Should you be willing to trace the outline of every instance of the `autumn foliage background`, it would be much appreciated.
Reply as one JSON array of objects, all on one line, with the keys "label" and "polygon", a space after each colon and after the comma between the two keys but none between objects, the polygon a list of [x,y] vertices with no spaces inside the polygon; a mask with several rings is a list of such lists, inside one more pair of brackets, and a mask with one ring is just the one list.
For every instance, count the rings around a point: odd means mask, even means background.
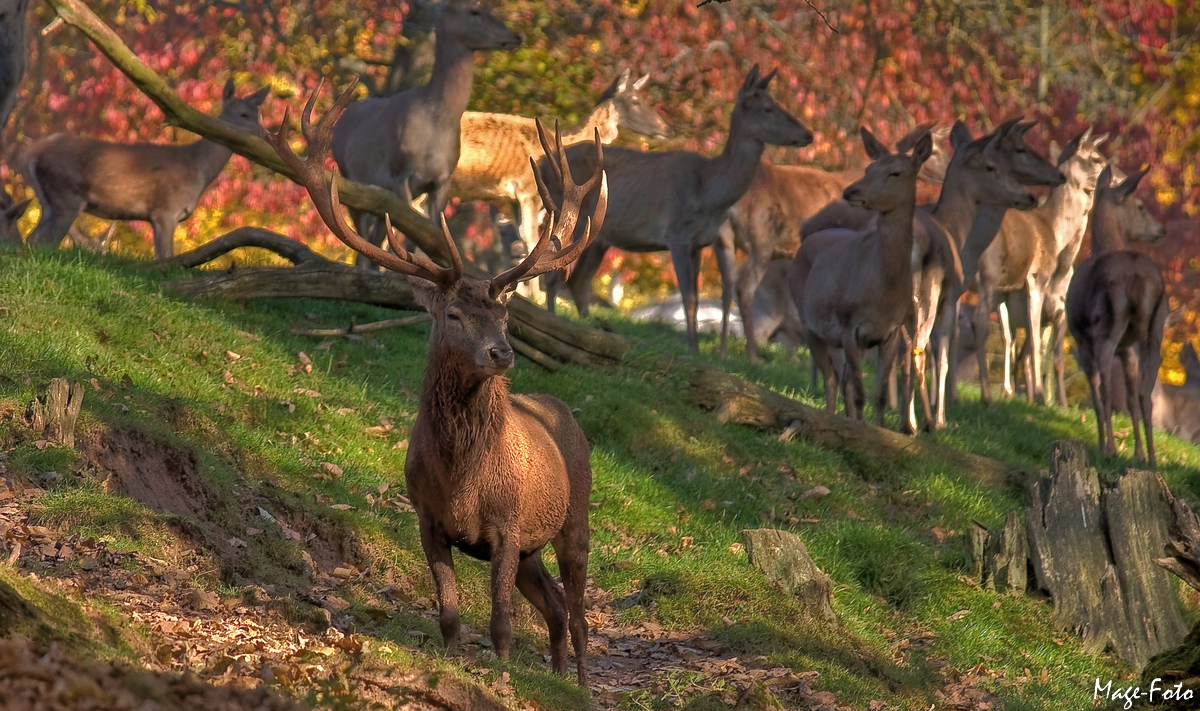
[{"label": "autumn foliage background", "polygon": [[[948,0],[814,0],[824,18],[802,0],[739,0],[697,8],[692,0],[557,0],[499,0],[495,10],[526,38],[521,50],[480,56],[471,108],[577,121],[622,67],[651,75],[648,91],[677,138],[649,143],[624,133],[621,140],[650,147],[718,152],[726,135],[730,103],[745,72],[753,63],[780,70],[773,91],[818,137],[804,150],[768,148],[771,160],[836,168],[864,163],[856,132],[860,123],[895,138],[919,121],[964,119],[977,134],[1018,113],[1043,120],[1032,141],[1064,143],[1089,124],[1114,135],[1106,148],[1127,171],[1149,163],[1153,168],[1143,189],[1168,228],[1168,238],[1150,248],[1167,270],[1173,306],[1189,307],[1170,338],[1177,344],[1200,331],[1196,307],[1200,306],[1200,183],[1195,156],[1200,140],[1200,15],[1195,0],[971,3]],[[232,74],[242,95],[267,82],[275,90],[263,109],[265,124],[277,125],[286,104],[296,105],[324,77],[340,86],[356,74],[366,79],[361,91],[386,93],[426,77],[432,2],[384,0],[196,0],[93,0],[88,4],[191,104],[215,114],[223,81]],[[165,125],[163,114],[76,32],[63,26],[41,35],[53,12],[37,3],[30,15],[30,63],[17,108],[3,138],[6,151],[25,140],[64,130],[119,141],[188,142],[196,137]],[[236,156],[177,234],[177,250],[193,246],[240,225],[261,225],[306,241],[330,256],[341,253],[298,187]],[[658,294],[672,282],[666,258],[617,258],[631,290]],[[148,228],[121,226],[120,251],[150,254]],[[17,196],[27,190],[5,165],[3,180]],[[99,232],[104,222],[80,222],[87,231]]]}]

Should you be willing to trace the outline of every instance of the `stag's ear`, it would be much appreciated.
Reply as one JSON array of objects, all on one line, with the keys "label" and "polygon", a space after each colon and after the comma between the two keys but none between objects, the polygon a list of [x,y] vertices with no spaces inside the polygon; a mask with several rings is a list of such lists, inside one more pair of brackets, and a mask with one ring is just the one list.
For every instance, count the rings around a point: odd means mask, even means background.
[{"label": "stag's ear", "polygon": [[932,154],[932,138],[929,133],[925,133],[918,139],[911,155],[911,159],[914,166],[919,167],[925,163]]},{"label": "stag's ear", "polygon": [[756,88],[760,90],[765,90],[771,82],[775,77],[777,73],[777,68],[776,68],[758,82]]},{"label": "stag's ear", "polygon": [[633,89],[639,91],[644,87],[650,78],[650,74],[645,74],[635,81],[633,85]]},{"label": "stag's ear", "polygon": [[1122,202],[1135,192],[1141,180],[1148,173],[1149,169],[1148,167],[1130,174],[1124,181],[1112,188],[1113,199],[1118,202]]},{"label": "stag's ear", "polygon": [[257,91],[247,100],[255,106],[261,106],[269,94],[271,89],[270,85],[261,88]]},{"label": "stag's ear", "polygon": [[439,286],[425,279],[405,275],[405,278],[412,290],[415,298],[418,303],[432,313],[441,291]]},{"label": "stag's ear", "polygon": [[876,160],[891,153],[887,149],[865,126],[860,128],[860,134],[866,153],[872,160]]},{"label": "stag's ear", "polygon": [[222,98],[227,101],[235,96],[235,87],[233,78],[231,76],[224,86]]},{"label": "stag's ear", "polygon": [[953,151],[957,151],[974,140],[969,130],[961,120],[956,120],[950,131],[950,140]]}]

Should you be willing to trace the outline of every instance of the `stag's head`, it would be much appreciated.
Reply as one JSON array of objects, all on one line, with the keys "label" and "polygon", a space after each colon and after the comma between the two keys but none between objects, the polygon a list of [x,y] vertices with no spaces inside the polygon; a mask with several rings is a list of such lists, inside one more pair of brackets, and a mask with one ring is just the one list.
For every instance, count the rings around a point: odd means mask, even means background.
[{"label": "stag's head", "polygon": [[907,204],[911,205],[915,203],[917,177],[923,165],[932,153],[932,140],[928,131],[924,132],[909,151],[892,152],[865,127],[861,127],[860,131],[865,150],[872,161],[866,168],[864,177],[844,189],[843,198],[852,205],[880,212],[888,212]]},{"label": "stag's head", "polygon": [[511,29],[500,19],[494,15],[478,0],[446,0],[439,15],[436,31],[439,37],[453,37],[456,41],[472,51],[500,50],[511,50],[517,48],[522,42],[521,36]]},{"label": "stag's head", "polygon": [[[1001,125],[991,134],[972,140],[969,131],[960,120],[951,129],[951,143],[954,149],[951,165],[957,165],[956,189],[963,189],[969,198],[976,203],[1011,209],[1030,210],[1038,205],[1037,198],[1026,189],[1020,164],[1034,165],[1038,159],[1026,146],[1023,153],[1015,151],[1011,131],[1017,128],[1018,121],[1014,119]],[[1051,164],[1040,159],[1061,180],[1062,176]]]},{"label": "stag's head", "polygon": [[[532,250],[518,265],[488,280],[464,276],[463,263],[443,218],[442,223],[443,245],[451,266],[443,267],[425,256],[408,252],[386,216],[385,231],[391,253],[360,237],[348,223],[347,212],[339,200],[336,179],[331,180],[324,168],[330,149],[333,127],[353,95],[353,83],[316,125],[310,119],[319,88],[310,98],[301,117],[301,126],[308,143],[308,155],[302,160],[291,150],[288,140],[289,126],[287,113],[277,133],[261,132],[307,190],[323,221],[342,242],[386,269],[405,275],[417,299],[433,316],[429,359],[454,366],[465,378],[479,380],[504,373],[515,361],[507,335],[508,303],[518,283],[570,267],[601,229],[607,205],[607,184],[603,168],[602,147],[597,133],[595,139],[596,157],[594,173],[583,185],[574,183],[557,127],[552,147],[539,121],[536,128],[561,201],[556,203],[532,159],[531,165],[548,217]],[[598,190],[595,207],[579,238],[574,238],[584,198]]]},{"label": "stag's head", "polygon": [[271,87],[264,87],[246,97],[235,97],[234,79],[230,78],[225,85],[222,97],[222,107],[218,116],[220,120],[246,130],[253,130],[259,126],[259,109],[269,93]]},{"label": "stag's head", "polygon": [[1092,215],[1093,232],[1100,230],[1112,230],[1125,241],[1151,242],[1163,238],[1166,233],[1164,226],[1147,210],[1143,201],[1136,193],[1139,183],[1148,172],[1148,167],[1135,172],[1119,182],[1114,182],[1112,167],[1106,166],[1099,176]]},{"label": "stag's head", "polygon": [[813,142],[813,133],[774,99],[766,90],[776,74],[774,70],[764,77],[760,77],[757,63],[750,71],[738,93],[731,121],[738,125],[750,136],[763,143],[773,145],[803,147]]},{"label": "stag's head", "polygon": [[631,81],[631,72],[626,68],[606,90],[597,101],[598,105],[610,100],[616,110],[620,126],[637,133],[658,138],[665,138],[671,136],[672,132],[662,117],[658,114],[642,91],[649,78],[648,73],[635,81]]},{"label": "stag's head", "polygon": [[1051,157],[1056,159],[1058,167],[1071,187],[1082,190],[1089,195],[1093,194],[1100,174],[1107,163],[1107,158],[1097,149],[1108,138],[1108,134],[1092,137],[1092,128],[1089,127],[1069,141],[1063,149],[1056,154],[1055,145],[1051,143]]}]

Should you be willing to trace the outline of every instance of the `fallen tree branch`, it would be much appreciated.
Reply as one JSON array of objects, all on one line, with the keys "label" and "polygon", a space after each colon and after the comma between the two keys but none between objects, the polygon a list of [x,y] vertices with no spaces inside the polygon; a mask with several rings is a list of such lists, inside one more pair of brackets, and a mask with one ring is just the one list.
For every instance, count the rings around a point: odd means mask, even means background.
[{"label": "fallen tree branch", "polygon": [[[166,114],[167,121],[227,147],[250,160],[294,180],[295,175],[256,133],[241,130],[192,108],[175,93],[162,77],[146,66],[126,44],[81,0],[47,0],[64,22],[82,31],[96,47]],[[525,327],[546,344],[535,347],[552,357],[590,364],[608,364],[621,360],[630,343],[622,336],[587,327],[553,315],[516,295],[509,304],[515,330]],[[385,189],[336,177],[340,197],[347,206],[390,218],[394,226],[434,259],[449,263],[441,230],[398,197]],[[365,299],[339,295],[330,289],[304,283],[305,293],[289,293],[284,285],[275,286],[265,283],[276,275],[282,278],[287,270],[262,271],[240,270],[236,276],[202,277],[190,286],[178,281],[173,286],[186,293],[233,298],[316,296],[322,298],[345,298],[358,301]],[[380,287],[381,282],[338,273],[337,282],[366,296],[366,303],[379,303],[373,299],[394,299],[398,294],[395,286]],[[481,278],[487,277],[476,265],[466,264],[467,274]],[[293,284],[311,279],[312,273],[291,276]],[[532,346],[524,335],[517,336]]]},{"label": "fallen tree branch", "polygon": [[918,438],[914,438],[859,421],[826,413],[717,368],[676,361],[666,369],[688,368],[689,394],[694,405],[714,412],[723,423],[732,422],[765,429],[788,429],[796,435],[830,449],[857,452],[875,459],[892,459],[904,456],[928,456],[942,460],[983,483],[994,485],[1020,484],[1024,471],[1001,462]]},{"label": "fallen tree branch", "polygon": [[179,267],[194,268],[212,261],[238,248],[255,247],[270,251],[296,265],[317,261],[328,261],[301,242],[271,231],[256,227],[240,227],[195,249],[156,263],[157,267],[164,269]]},{"label": "fallen tree branch", "polygon": [[360,324],[352,322],[347,328],[305,329],[297,327],[291,330],[291,335],[299,335],[319,337],[328,337],[347,336],[357,334],[370,333],[391,328],[398,328],[425,322],[431,321],[432,317],[427,313],[423,313],[412,316],[382,320]]}]

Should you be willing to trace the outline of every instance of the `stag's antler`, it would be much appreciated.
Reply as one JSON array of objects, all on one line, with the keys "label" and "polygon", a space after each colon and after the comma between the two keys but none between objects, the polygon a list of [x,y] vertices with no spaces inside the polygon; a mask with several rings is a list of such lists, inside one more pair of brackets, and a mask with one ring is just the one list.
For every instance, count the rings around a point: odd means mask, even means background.
[{"label": "stag's antler", "polygon": [[386,269],[446,286],[456,282],[464,273],[461,258],[442,219],[443,233],[452,262],[452,267],[442,267],[425,256],[408,252],[392,226],[389,217],[385,216],[385,234],[394,254],[370,243],[349,226],[346,208],[340,202],[335,178],[326,173],[324,166],[329,155],[334,125],[352,98],[357,78],[336,99],[334,104],[315,126],[311,122],[312,111],[323,84],[323,80],[309,97],[301,117],[301,127],[308,144],[306,159],[299,158],[289,145],[289,113],[286,109],[280,128],[273,134],[260,125],[260,133],[280,157],[297,175],[297,182],[306,188],[320,216],[336,237],[348,246]]},{"label": "stag's antler", "polygon": [[[532,156],[530,161],[541,197],[549,216],[541,231],[536,245],[522,262],[492,279],[490,289],[493,296],[522,281],[529,280],[546,273],[563,269],[575,261],[600,231],[606,213],[608,194],[606,175],[603,166],[603,152],[598,129],[595,133],[596,160],[593,175],[582,185],[575,184],[566,156],[557,122],[555,126],[555,146],[552,152],[540,121],[536,121],[538,136],[555,181],[562,189],[562,204],[555,203]],[[599,184],[599,193],[593,213],[587,220],[583,236],[578,241],[574,238],[583,200]]]}]

